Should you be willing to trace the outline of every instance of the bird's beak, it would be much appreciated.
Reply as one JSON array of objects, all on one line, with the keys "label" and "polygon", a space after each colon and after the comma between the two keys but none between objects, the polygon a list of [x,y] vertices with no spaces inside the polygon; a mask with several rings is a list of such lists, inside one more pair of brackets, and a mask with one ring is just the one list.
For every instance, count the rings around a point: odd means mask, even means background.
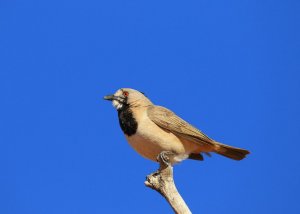
[{"label": "bird's beak", "polygon": [[110,101],[112,101],[116,99],[116,96],[112,95],[111,95],[104,96],[104,99]]}]

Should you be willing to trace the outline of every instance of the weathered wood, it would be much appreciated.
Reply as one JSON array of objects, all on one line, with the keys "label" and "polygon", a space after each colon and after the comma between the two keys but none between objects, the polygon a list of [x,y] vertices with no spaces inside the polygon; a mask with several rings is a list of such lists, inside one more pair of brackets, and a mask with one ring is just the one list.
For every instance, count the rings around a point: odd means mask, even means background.
[{"label": "weathered wood", "polygon": [[191,214],[190,210],[176,188],[173,177],[173,168],[171,164],[167,164],[160,158],[158,158],[159,164],[160,164],[160,168],[155,172],[151,174],[146,177],[145,185],[155,190],[161,194],[168,202],[176,214]]}]

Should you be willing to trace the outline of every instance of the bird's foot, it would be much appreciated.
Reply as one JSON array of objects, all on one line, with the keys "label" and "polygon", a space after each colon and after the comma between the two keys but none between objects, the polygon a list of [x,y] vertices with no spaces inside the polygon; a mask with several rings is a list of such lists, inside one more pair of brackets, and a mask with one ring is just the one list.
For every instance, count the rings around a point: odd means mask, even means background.
[{"label": "bird's foot", "polygon": [[163,163],[166,166],[170,166],[171,164],[171,160],[172,156],[176,155],[173,152],[169,151],[163,151],[157,156],[157,160],[159,163]]}]

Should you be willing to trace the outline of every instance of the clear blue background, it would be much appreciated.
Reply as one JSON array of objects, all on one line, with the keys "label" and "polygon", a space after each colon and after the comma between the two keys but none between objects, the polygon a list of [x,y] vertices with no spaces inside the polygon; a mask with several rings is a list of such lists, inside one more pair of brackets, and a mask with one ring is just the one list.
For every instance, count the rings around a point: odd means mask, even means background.
[{"label": "clear blue background", "polygon": [[131,87],[145,92],[154,103],[168,107],[215,139],[224,143],[249,149],[252,153],[247,159],[237,162],[215,155],[203,162],[187,161],[175,167],[175,178],[177,186],[193,212],[209,214],[224,213],[236,214],[271,213],[299,213],[300,169],[299,151],[300,147],[300,0],[280,0],[252,1],[248,0],[156,1],[81,1],[67,0],[37,1],[1,0],[0,5],[0,178],[0,214],[62,214],[111,213],[171,213],[169,206],[160,195],[143,185],[145,176],[156,169],[157,165],[137,155],[126,142],[119,127],[116,113],[111,104],[101,99],[104,95],[112,93],[122,87]]}]

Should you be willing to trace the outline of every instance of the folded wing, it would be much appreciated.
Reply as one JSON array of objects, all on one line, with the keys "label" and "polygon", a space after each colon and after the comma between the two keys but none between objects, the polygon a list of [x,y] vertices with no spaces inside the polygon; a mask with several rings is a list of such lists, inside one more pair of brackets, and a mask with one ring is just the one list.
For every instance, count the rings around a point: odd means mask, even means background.
[{"label": "folded wing", "polygon": [[213,140],[207,136],[199,130],[179,117],[171,111],[163,107],[159,106],[150,106],[147,111],[149,117],[155,124],[164,129],[171,132],[176,135],[188,140],[210,148],[215,152],[226,157],[236,160],[240,160],[244,158],[250,152],[244,149],[233,147],[228,145],[222,144]]},{"label": "folded wing", "polygon": [[203,145],[209,145],[214,146],[215,141],[211,139],[199,130],[176,115],[176,114],[169,110],[163,107],[159,106],[151,106],[150,108],[149,106],[147,113],[148,113],[148,117],[156,124],[162,128],[173,133],[174,134],[189,140],[199,143]]}]

